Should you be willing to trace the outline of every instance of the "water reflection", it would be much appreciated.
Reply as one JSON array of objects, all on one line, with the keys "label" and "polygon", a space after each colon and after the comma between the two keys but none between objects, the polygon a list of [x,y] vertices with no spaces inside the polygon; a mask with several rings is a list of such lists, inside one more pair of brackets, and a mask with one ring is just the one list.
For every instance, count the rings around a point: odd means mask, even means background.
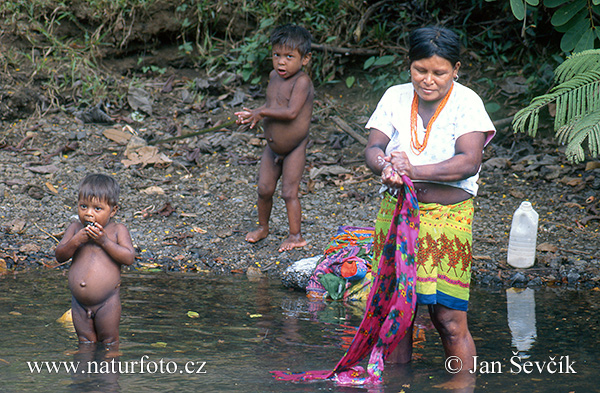
[{"label": "water reflection", "polygon": [[534,291],[530,288],[521,289],[517,288],[510,288],[506,290],[507,304],[507,311],[508,325],[511,332],[512,340],[512,345],[519,352],[519,356],[524,359],[529,358],[528,352],[532,347],[537,337],[536,326],[535,303]]}]

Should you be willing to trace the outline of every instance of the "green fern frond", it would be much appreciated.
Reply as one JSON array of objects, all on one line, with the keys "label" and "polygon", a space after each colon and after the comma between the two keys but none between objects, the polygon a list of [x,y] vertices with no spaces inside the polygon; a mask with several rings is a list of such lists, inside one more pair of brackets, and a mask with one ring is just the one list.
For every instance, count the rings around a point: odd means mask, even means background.
[{"label": "green fern frond", "polygon": [[600,71],[600,49],[592,49],[576,53],[567,58],[564,62],[555,69],[555,82],[559,84],[572,78],[576,75],[588,71]]},{"label": "green fern frond", "polygon": [[550,90],[547,94],[536,97],[531,101],[530,105],[516,113],[513,120],[513,129],[517,132],[524,132],[532,136],[536,135],[539,123],[539,112],[542,107],[552,102],[556,101],[556,105],[557,111],[555,119],[555,130],[558,130],[565,125],[570,123],[589,111],[600,108],[600,71],[592,70],[576,75]]},{"label": "green fern frond", "polygon": [[570,162],[574,162],[574,163],[583,161],[585,158],[585,154],[582,146],[587,138],[587,147],[592,158],[598,157],[600,152],[600,108],[584,116],[572,126],[563,138],[567,145],[565,153]]}]

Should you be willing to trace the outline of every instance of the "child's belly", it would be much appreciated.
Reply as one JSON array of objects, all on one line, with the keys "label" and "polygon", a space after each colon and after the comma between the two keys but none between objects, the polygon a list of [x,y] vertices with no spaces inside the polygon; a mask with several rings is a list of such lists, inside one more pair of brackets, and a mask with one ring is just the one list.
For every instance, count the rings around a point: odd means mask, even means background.
[{"label": "child's belly", "polygon": [[111,296],[120,285],[120,270],[118,266],[110,260],[103,260],[103,258],[96,258],[93,260],[79,260],[72,265],[69,271],[69,288],[77,301],[86,306],[91,306],[103,303],[107,299]]},{"label": "child's belly", "polygon": [[285,156],[299,146],[308,137],[308,125],[299,125],[298,122],[283,122],[265,121],[265,138],[269,146],[273,152],[279,155]]}]

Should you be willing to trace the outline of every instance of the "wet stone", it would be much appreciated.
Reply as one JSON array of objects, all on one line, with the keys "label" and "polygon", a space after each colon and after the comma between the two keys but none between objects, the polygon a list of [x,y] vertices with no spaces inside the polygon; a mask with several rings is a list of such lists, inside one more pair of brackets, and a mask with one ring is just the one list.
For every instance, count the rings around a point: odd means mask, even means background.
[{"label": "wet stone", "polygon": [[518,272],[511,277],[509,281],[511,286],[522,286],[528,282],[528,281],[527,277],[522,273]]}]

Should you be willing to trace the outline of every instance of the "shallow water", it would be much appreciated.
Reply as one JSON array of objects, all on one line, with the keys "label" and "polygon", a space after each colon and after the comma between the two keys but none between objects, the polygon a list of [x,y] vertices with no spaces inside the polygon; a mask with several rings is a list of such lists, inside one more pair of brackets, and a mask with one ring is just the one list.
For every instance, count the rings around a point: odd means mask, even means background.
[{"label": "shallow water", "polygon": [[[290,369],[294,371],[331,369],[342,355],[361,319],[361,309],[332,303],[321,306],[308,302],[302,292],[286,290],[275,280],[249,281],[242,276],[221,277],[163,274],[124,274],[121,296],[123,311],[121,326],[121,355],[118,363],[97,357],[98,374],[68,373],[61,364],[58,372],[49,372],[41,362],[86,362],[94,358],[74,353],[77,348],[76,335],[55,320],[71,306],[65,273],[51,270],[0,277],[0,392],[70,391],[75,392],[168,392],[190,391],[213,392],[441,392],[433,386],[445,382],[450,376],[444,369],[443,351],[436,332],[432,330],[422,306],[417,321],[423,341],[416,346],[414,360],[409,367],[387,366],[384,373],[385,385],[376,389],[339,387],[328,381],[295,384],[273,380],[268,371]],[[473,290],[469,314],[470,327],[478,349],[478,372],[476,392],[599,392],[600,293],[543,288],[535,291]],[[29,371],[34,360],[42,367],[42,372]],[[111,373],[120,367],[121,374]]]}]

